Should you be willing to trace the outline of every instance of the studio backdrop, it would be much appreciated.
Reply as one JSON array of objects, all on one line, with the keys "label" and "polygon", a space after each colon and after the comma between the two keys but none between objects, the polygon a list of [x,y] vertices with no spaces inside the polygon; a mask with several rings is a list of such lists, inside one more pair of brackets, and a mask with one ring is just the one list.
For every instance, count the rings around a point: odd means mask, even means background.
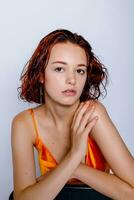
[{"label": "studio backdrop", "polygon": [[[134,139],[134,58],[134,25],[133,21],[134,17],[134,1],[130,0],[114,0],[110,1],[104,0],[82,0],[84,1],[76,0],[69,0],[65,1],[61,0],[54,1],[50,0],[37,0],[22,1],[12,0],[13,1],[6,0],[0,2],[0,162],[0,199],[7,200],[10,192],[13,188],[12,158],[11,155],[11,123],[14,116],[23,110],[36,105],[22,102],[18,98],[17,88],[20,84],[19,79],[23,68],[33,52],[41,38],[53,30],[60,28],[65,28],[83,35],[91,44],[95,53],[108,69],[109,73],[109,84],[107,87],[107,95],[104,99],[100,99],[107,109],[111,118],[118,129],[123,139],[131,152],[134,156],[134,147],[133,143]],[[39,173],[38,168],[37,169],[37,173]]]}]

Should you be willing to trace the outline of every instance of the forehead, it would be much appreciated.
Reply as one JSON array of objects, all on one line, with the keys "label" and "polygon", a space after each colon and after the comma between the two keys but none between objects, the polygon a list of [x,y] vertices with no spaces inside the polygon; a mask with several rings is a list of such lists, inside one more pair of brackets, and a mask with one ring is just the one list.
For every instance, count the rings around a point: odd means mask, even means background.
[{"label": "forehead", "polygon": [[52,60],[52,62],[56,60],[62,60],[67,62],[69,61],[76,62],[80,63],[78,62],[85,62],[83,63],[87,64],[87,58],[85,50],[83,48],[76,44],[72,44],[71,42],[68,42],[64,43],[58,43],[53,46],[51,50],[49,59],[50,63]]}]

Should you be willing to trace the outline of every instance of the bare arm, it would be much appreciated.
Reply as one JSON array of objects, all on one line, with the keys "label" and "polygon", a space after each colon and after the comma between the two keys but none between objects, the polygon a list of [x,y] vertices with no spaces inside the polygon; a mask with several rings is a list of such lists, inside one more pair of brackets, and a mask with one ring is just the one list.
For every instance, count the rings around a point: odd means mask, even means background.
[{"label": "bare arm", "polygon": [[18,200],[31,200],[50,199],[48,200],[54,199],[57,194],[58,194],[70,177],[73,172],[76,168],[80,162],[80,159],[76,154],[69,152],[58,166],[47,176],[40,182],[36,183],[35,166],[33,154],[33,145],[30,137],[30,133],[28,132],[26,128],[26,123],[25,126],[21,120],[22,119],[16,119],[13,121],[12,128],[12,143],[13,157],[14,179],[14,198]]},{"label": "bare arm", "polygon": [[[72,129],[72,141],[70,150],[65,157],[61,162],[52,172],[45,176],[43,180],[39,182],[36,181],[35,167],[33,149],[33,145],[34,141],[31,136],[32,131],[29,130],[30,125],[29,124],[29,120],[25,119],[22,114],[18,116],[13,120],[12,127],[12,149],[13,161],[14,183],[14,198],[17,200],[38,200],[42,199],[49,200],[54,199],[66,183],[78,166],[86,152],[86,143],[88,135],[92,128],[96,122],[95,118],[89,123],[87,124],[87,120],[89,116],[89,113],[82,117],[88,106],[86,106],[77,112],[78,118],[76,115]],[[80,120],[82,126],[80,126]],[[85,125],[88,125],[86,127],[85,129]]]},{"label": "bare arm", "polygon": [[130,185],[124,181],[120,179],[120,178],[113,174],[109,174],[105,172],[89,167],[83,164],[80,164],[78,168],[76,169],[75,173],[75,177],[83,182],[96,190],[101,193],[115,200],[133,200],[134,198],[134,188]]},{"label": "bare arm", "polygon": [[98,191],[114,199],[120,200],[130,200],[134,199],[134,160],[124,143],[121,138],[117,130],[110,119],[103,105],[97,102],[96,109],[93,115],[98,115],[99,119],[94,127],[91,132],[92,136],[94,137],[102,152],[114,173],[115,174],[108,174],[105,172],[90,168],[81,164],[79,166],[74,173],[75,177],[92,187]]}]

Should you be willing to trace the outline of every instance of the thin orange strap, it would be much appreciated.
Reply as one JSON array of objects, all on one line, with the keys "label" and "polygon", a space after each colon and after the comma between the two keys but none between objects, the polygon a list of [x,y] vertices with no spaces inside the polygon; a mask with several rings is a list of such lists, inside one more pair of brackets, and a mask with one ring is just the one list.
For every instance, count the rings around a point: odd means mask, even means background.
[{"label": "thin orange strap", "polygon": [[38,133],[37,125],[36,122],[33,109],[31,107],[29,110],[31,114],[33,123],[34,125],[35,130],[36,134],[37,138],[39,134]]}]

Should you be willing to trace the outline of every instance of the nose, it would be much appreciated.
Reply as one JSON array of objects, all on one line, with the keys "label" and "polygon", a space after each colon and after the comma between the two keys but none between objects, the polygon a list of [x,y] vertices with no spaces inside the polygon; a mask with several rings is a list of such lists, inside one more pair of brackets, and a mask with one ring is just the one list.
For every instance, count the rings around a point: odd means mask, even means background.
[{"label": "nose", "polygon": [[72,72],[68,74],[66,78],[66,83],[68,84],[75,85],[76,83],[76,78],[74,73]]}]

